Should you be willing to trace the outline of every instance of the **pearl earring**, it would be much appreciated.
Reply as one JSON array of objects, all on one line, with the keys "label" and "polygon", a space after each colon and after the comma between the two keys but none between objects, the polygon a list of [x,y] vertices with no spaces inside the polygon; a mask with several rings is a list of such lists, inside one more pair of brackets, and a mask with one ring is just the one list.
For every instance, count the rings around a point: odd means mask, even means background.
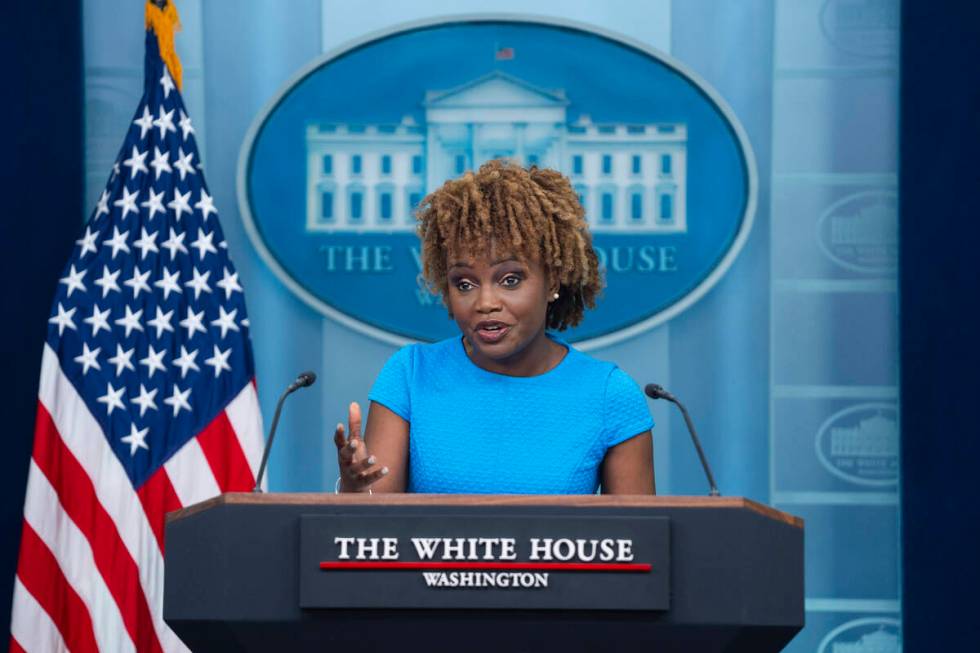
[{"label": "pearl earring", "polygon": [[557,292],[556,291],[553,295],[553,300],[557,300],[559,297],[559,293]]}]

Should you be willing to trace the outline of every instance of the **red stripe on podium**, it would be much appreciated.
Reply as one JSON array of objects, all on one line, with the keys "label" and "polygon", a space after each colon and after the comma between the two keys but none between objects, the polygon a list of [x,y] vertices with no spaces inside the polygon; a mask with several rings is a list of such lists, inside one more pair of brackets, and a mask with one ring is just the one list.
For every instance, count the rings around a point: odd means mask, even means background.
[{"label": "red stripe on podium", "polygon": [[340,561],[336,562],[320,562],[321,570],[494,570],[517,571],[578,571],[601,572],[650,572],[653,566],[648,563],[568,563],[558,562],[554,563],[506,562],[440,562],[430,561],[412,562],[390,561]]}]

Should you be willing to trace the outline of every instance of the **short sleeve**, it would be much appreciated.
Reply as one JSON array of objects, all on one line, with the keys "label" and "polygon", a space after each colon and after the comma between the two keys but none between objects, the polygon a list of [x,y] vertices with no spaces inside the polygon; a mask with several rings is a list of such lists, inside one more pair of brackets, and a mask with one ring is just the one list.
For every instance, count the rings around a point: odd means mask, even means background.
[{"label": "short sleeve", "polygon": [[609,375],[606,386],[604,408],[604,431],[606,448],[611,447],[652,428],[653,424],[645,396],[637,385],[627,374],[617,367]]},{"label": "short sleeve", "polygon": [[409,345],[402,348],[390,357],[381,370],[369,394],[369,400],[383,405],[407,421],[411,421],[411,387],[413,355],[413,345]]}]

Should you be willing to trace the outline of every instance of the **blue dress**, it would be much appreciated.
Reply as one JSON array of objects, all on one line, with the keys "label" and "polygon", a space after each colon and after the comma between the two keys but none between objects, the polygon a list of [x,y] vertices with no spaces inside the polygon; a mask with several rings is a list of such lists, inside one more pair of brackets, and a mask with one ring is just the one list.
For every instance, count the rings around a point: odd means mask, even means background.
[{"label": "blue dress", "polygon": [[565,358],[547,373],[531,377],[514,377],[489,372],[475,365],[466,354],[460,336],[431,344],[411,344],[399,350],[386,362],[369,395],[370,400],[383,405],[410,423],[407,492],[426,493],[593,494],[598,488],[601,462],[609,448],[650,429],[653,424],[644,395],[634,381],[614,364],[593,358],[569,346]]}]

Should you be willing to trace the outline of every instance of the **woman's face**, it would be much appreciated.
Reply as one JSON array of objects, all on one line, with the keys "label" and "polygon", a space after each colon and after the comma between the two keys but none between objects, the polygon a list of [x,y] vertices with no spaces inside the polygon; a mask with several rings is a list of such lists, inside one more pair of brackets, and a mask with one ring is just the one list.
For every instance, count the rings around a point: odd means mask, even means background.
[{"label": "woman's face", "polygon": [[510,254],[495,255],[491,252],[490,257],[448,261],[448,281],[447,302],[454,319],[470,346],[472,359],[483,367],[500,367],[546,351],[541,345],[546,344],[545,327],[548,303],[552,294],[544,267],[539,261],[523,261]]}]

